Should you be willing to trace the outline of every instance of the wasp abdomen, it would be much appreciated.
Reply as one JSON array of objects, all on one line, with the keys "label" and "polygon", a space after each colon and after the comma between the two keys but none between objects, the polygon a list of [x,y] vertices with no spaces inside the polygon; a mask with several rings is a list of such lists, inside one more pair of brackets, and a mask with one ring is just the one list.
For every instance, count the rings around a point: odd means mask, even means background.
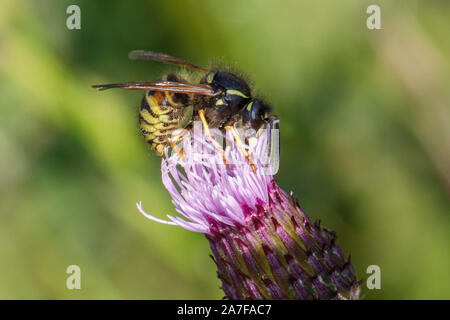
[{"label": "wasp abdomen", "polygon": [[142,100],[139,115],[139,126],[143,135],[145,140],[148,142],[158,155],[162,155],[165,147],[167,144],[172,132],[178,127],[178,121],[173,117],[174,109],[171,105],[167,103],[164,93],[160,92],[155,92],[149,91]]},{"label": "wasp abdomen", "polygon": [[[189,104],[189,96],[185,94],[177,94],[164,91],[148,91],[142,100],[139,115],[139,125],[145,140],[148,142],[158,155],[162,156],[165,148],[168,144],[173,132],[177,129],[186,127],[191,120],[193,109]],[[175,75],[170,74],[162,79],[165,81],[184,81]]]}]

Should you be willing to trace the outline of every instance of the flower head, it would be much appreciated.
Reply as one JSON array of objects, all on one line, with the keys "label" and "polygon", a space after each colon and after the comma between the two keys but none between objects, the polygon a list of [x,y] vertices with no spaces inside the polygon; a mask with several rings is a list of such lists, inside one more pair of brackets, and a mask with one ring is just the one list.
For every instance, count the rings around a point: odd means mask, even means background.
[{"label": "flower head", "polygon": [[302,211],[293,196],[280,189],[274,179],[279,157],[277,119],[249,137],[247,145],[237,140],[228,132],[217,137],[226,139],[227,145],[222,151],[201,133],[183,139],[183,156],[176,151],[169,155],[168,148],[162,163],[162,181],[172,197],[177,212],[185,218],[168,216],[169,220],[161,220],[144,212],[141,203],[137,205],[140,212],[150,219],[167,224],[176,225],[192,231],[204,233],[209,241],[223,289],[227,297],[233,299],[328,299],[359,298],[359,285],[349,259],[345,259],[340,249],[336,246],[334,233],[320,227],[319,223],[312,223]]},{"label": "flower head", "polygon": [[226,165],[220,151],[201,135],[195,134],[184,139],[184,157],[174,151],[170,157],[166,148],[166,156],[161,165],[163,183],[172,197],[176,210],[188,220],[178,217],[168,216],[171,221],[163,221],[147,214],[142,209],[140,202],[138,206],[139,210],[147,217],[156,221],[180,226],[192,231],[210,234],[214,222],[236,227],[245,224],[246,214],[254,210],[260,202],[266,203],[269,201],[268,194],[268,189],[273,178],[271,172],[272,164],[268,162],[270,153],[268,149],[271,144],[270,137],[275,137],[277,133],[272,126],[268,126],[265,131],[255,142],[251,147],[246,146],[259,170],[254,173],[244,154],[237,146],[230,134],[224,137],[229,144],[225,149]]}]

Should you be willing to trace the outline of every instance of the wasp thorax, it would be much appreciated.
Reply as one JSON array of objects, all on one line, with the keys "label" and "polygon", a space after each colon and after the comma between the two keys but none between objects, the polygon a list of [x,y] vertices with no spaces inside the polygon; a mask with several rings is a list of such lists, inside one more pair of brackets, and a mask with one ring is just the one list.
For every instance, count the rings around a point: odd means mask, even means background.
[{"label": "wasp thorax", "polygon": [[231,113],[234,114],[242,110],[251,98],[251,94],[249,86],[244,80],[229,72],[217,71],[207,73],[202,80],[202,83],[206,83],[210,85],[214,88],[219,90],[223,93],[218,96],[215,102],[216,106],[228,107]]}]

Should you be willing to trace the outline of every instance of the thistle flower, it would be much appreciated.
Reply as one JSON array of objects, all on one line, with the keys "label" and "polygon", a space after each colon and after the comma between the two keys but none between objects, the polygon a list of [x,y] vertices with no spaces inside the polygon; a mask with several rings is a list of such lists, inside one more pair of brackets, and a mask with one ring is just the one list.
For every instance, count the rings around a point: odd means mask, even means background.
[{"label": "thistle flower", "polygon": [[[278,160],[277,145],[277,121],[273,121],[265,129],[261,129],[257,138],[249,139],[249,145],[237,144],[230,134],[223,137],[227,143],[225,150],[226,166],[223,160],[223,154],[201,133],[184,139],[183,147],[184,157],[175,152],[169,156],[168,149],[162,163],[162,179],[173,200],[176,210],[185,218],[169,216],[167,221],[156,218],[144,212],[141,203],[137,204],[139,211],[148,218],[162,223],[180,226],[188,230],[204,233],[209,241],[218,275],[222,283],[221,287],[228,299],[359,299],[359,285],[350,258],[346,259],[337,245],[335,233],[321,227],[319,223],[312,223],[302,211],[292,193],[288,194],[279,187],[274,178]],[[242,149],[247,149],[251,157],[247,159]]]}]

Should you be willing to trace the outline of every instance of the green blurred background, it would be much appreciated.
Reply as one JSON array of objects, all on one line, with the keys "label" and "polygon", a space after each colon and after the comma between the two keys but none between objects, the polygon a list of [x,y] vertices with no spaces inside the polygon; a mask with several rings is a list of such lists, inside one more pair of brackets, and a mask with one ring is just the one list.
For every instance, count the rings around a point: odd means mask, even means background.
[{"label": "green blurred background", "polygon": [[[272,103],[281,121],[281,164],[277,179],[282,188],[295,191],[306,214],[338,233],[338,242],[346,254],[350,254],[359,278],[367,277],[366,267],[373,264],[381,267],[381,290],[364,290],[366,299],[450,298],[450,111],[449,107],[450,1],[311,1],[116,1],[0,1],[0,299],[185,299],[214,299],[223,297],[205,236],[147,220],[136,211],[135,202],[142,199],[145,209],[159,218],[175,212],[160,177],[160,160],[143,142],[137,129],[137,110],[142,92],[119,91],[95,92],[90,84],[135,80],[154,80],[174,67],[143,61],[129,61],[126,56],[131,49],[146,49],[168,53],[204,66],[218,58],[235,65],[249,74],[262,96]],[[82,290],[66,290],[66,268],[73,263],[81,267]],[[375,3],[381,6],[382,30],[366,29],[366,7]],[[81,30],[66,29],[66,8],[72,3],[81,7]]]}]

